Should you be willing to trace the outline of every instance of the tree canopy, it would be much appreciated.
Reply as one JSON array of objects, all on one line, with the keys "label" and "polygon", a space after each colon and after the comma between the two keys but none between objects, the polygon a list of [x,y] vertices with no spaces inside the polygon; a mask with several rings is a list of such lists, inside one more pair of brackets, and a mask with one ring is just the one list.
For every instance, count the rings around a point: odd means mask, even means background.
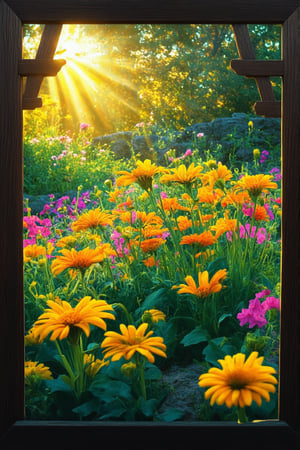
[{"label": "tree canopy", "polygon": [[[251,113],[253,105],[259,98],[255,81],[235,74],[230,68],[230,60],[239,58],[231,25],[200,25],[192,24],[156,25],[146,24],[108,25],[77,26],[78,54],[80,60],[79,42],[81,49],[84,44],[94,63],[87,68],[84,60],[78,63],[78,73],[88,69],[93,83],[92,97],[86,95],[91,87],[86,79],[77,81],[77,88],[87,100],[88,117],[99,134],[103,134],[120,130],[132,129],[137,122],[149,122],[166,127],[176,129],[195,123],[210,121],[215,118],[228,116],[235,112]],[[258,59],[280,59],[281,27],[273,25],[249,25],[250,34]],[[34,25],[27,25],[24,30],[25,40],[25,48],[24,55],[32,53],[33,41],[37,43],[41,27]],[[64,116],[72,114],[65,96],[61,95],[61,104]],[[272,81],[276,97],[280,99],[280,79],[275,77]],[[42,93],[50,93],[47,81],[43,85]]]}]

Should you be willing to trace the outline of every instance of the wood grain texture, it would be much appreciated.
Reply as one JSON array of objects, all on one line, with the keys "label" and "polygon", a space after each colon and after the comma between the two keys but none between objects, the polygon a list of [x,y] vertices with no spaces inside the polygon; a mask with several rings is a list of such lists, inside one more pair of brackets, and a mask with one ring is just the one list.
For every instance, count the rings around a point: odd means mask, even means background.
[{"label": "wood grain texture", "polygon": [[[41,450],[41,442],[43,450],[54,450],[59,443],[67,443],[66,449],[102,448],[112,450],[123,450],[127,449],[134,450],[153,450],[196,449],[196,442],[201,443],[201,448],[216,448],[224,450],[247,450],[251,449],[262,450],[296,450],[296,439],[292,431],[285,423],[272,421],[253,424],[239,424],[232,422],[220,422],[216,431],[216,422],[175,422],[171,423],[153,422],[131,422],[127,423],[117,422],[72,422],[24,421],[16,424],[10,436],[8,435],[7,445],[12,444],[8,448],[18,449],[22,448],[22,443],[30,441],[30,450]],[[267,441],[268,446],[264,446]],[[59,446],[59,450],[64,448]]]},{"label": "wood grain texture", "polygon": [[62,66],[66,64],[66,61],[62,59],[53,60],[51,59],[24,59],[18,62],[18,71],[19,75],[24,76],[32,76],[30,75],[39,76],[56,76],[62,67]]},{"label": "wood grain texture", "polygon": [[21,80],[17,71],[17,65],[21,55],[22,30],[20,21],[4,2],[0,2],[0,140],[0,202],[1,206],[0,223],[0,314],[1,321],[0,332],[0,359],[1,363],[0,376],[0,431],[6,429],[17,420],[23,418],[24,402],[24,332],[23,276],[22,225],[23,221],[22,168],[23,161],[22,144]]},{"label": "wood grain texture", "polygon": [[260,115],[266,117],[280,118],[281,116],[281,103],[280,101],[276,101],[268,102],[262,101],[264,102],[256,102],[254,105],[254,110],[257,115]]},{"label": "wood grain texture", "polygon": [[283,76],[284,72],[284,62],[280,60],[258,60],[252,59],[254,60],[232,60],[230,64],[232,70],[239,75],[252,78],[255,77]]},{"label": "wood grain texture", "polygon": [[[251,40],[248,28],[246,24],[234,24],[233,27],[236,43],[239,55],[241,59],[250,60],[256,59],[255,52]],[[260,96],[262,101],[266,101],[271,102],[276,100],[274,94],[272,86],[269,78],[263,77],[256,77],[255,79]]]},{"label": "wood grain texture", "polygon": [[[283,55],[285,62],[283,97],[283,237],[281,363],[280,398],[280,418],[295,428],[299,427],[299,369],[300,365],[299,336],[299,267],[300,191],[299,187],[300,101],[299,48],[299,12],[295,10],[300,1],[282,0],[252,0],[247,2],[223,0],[197,1],[193,0],[165,2],[138,0],[133,1],[85,0],[0,0],[0,158],[0,199],[1,203],[0,226],[1,237],[0,246],[0,315],[1,319],[0,336],[0,416],[1,430],[6,431],[15,420],[23,418],[24,401],[23,374],[23,359],[24,355],[23,328],[22,207],[22,182],[21,83],[18,74],[18,62],[21,57],[21,33],[20,20],[31,23],[72,23],[183,23],[281,23],[285,21]],[[32,448],[59,448],[65,437],[68,441],[68,448],[85,448],[91,441],[91,435],[96,437],[98,446],[103,444],[110,448],[135,448],[148,447],[169,449],[195,447],[194,441],[211,448],[218,440],[222,449],[248,449],[248,442],[258,450],[274,449],[296,450],[293,434],[288,426],[274,421],[274,428],[267,425],[259,429],[259,424],[233,427],[228,423],[203,424],[199,423],[169,424],[159,423],[135,424],[101,423],[96,424],[56,422],[52,423],[27,423],[22,421],[20,427],[17,423],[10,433],[12,448],[24,448],[26,440]],[[271,445],[265,446],[264,436]],[[111,439],[117,445],[111,446]]]},{"label": "wood grain texture", "polygon": [[297,9],[284,25],[283,30],[283,58],[285,62],[285,68],[282,97],[283,107],[282,136],[283,159],[282,170],[283,185],[282,190],[282,281],[281,330],[280,359],[281,363],[280,374],[281,383],[280,396],[280,418],[300,429],[300,336],[299,332],[300,326],[300,198],[300,72],[300,9]]},{"label": "wood grain texture", "polygon": [[299,0],[250,0],[245,1],[237,0],[184,0],[150,0],[30,0],[6,0],[13,10],[24,23],[229,23],[281,23],[288,18],[299,4]]},{"label": "wood grain texture", "polygon": [[35,98],[23,98],[22,101],[22,109],[25,110],[33,110],[37,108],[39,108],[43,106],[42,98],[38,97],[33,97]]},{"label": "wood grain texture", "polygon": [[[60,34],[61,33],[62,25],[58,24],[47,24],[44,28],[39,46],[36,55],[36,59],[53,58],[55,53]],[[36,76],[30,76],[27,78],[23,96],[24,99],[29,98],[34,98],[38,96],[39,90],[43,80],[43,76],[34,75]]]}]

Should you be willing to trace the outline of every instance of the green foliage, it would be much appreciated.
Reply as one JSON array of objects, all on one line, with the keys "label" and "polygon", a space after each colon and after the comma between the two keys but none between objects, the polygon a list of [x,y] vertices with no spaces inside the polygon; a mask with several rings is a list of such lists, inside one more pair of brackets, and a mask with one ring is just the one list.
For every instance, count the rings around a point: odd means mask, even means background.
[{"label": "green foliage", "polygon": [[[239,58],[231,25],[201,25],[189,24],[163,25],[139,24],[115,25],[107,24],[76,27],[76,34],[79,56],[83,41],[87,43],[85,53],[95,55],[98,64],[88,67],[83,63],[79,66],[80,70],[88,71],[94,83],[93,92],[85,79],[77,79],[76,84],[86,103],[86,111],[81,111],[79,104],[76,111],[71,110],[67,97],[61,104],[65,129],[78,129],[80,115],[93,123],[98,136],[116,131],[132,129],[136,123],[141,121],[154,123],[164,127],[177,129],[190,124],[213,120],[214,118],[230,116],[234,112],[251,112],[254,103],[259,97],[255,81],[235,74],[230,68],[230,60]],[[249,29],[257,59],[280,59],[281,26],[269,25],[250,25]],[[25,51],[31,55],[40,35],[40,27],[35,25],[25,25]],[[280,78],[273,78],[273,83],[276,97],[280,100]],[[42,95],[51,93],[46,79],[42,89]],[[68,120],[71,114],[72,121]]]}]

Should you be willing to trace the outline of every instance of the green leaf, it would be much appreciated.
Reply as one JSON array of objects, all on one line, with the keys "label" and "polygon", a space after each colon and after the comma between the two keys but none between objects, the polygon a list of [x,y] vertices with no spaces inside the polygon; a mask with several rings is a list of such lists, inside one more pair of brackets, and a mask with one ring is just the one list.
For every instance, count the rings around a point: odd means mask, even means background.
[{"label": "green leaf", "polygon": [[98,399],[93,398],[93,399],[71,410],[75,413],[82,417],[86,417],[93,413],[98,413],[99,415],[99,410],[101,406],[101,405]]},{"label": "green leaf", "polygon": [[101,400],[105,402],[111,402],[114,398],[119,397],[126,399],[131,399],[131,390],[129,385],[121,381],[115,380],[108,380],[110,379],[105,380],[101,379],[102,380],[96,380],[91,385],[89,389],[93,394]]},{"label": "green leaf", "polygon": [[181,342],[184,346],[188,346],[197,344],[201,342],[205,342],[208,340],[207,337],[207,332],[204,330],[199,326],[197,326],[194,330],[187,334],[181,341]]},{"label": "green leaf", "polygon": [[262,282],[265,286],[267,289],[271,290],[273,289],[273,285],[269,279],[265,276],[262,274],[261,273],[261,278]]},{"label": "green leaf", "polygon": [[156,366],[154,365],[150,365],[152,366],[145,367],[144,372],[144,376],[145,380],[149,380],[156,381],[161,379],[162,377],[162,373],[160,369]]},{"label": "green leaf", "polygon": [[127,408],[126,408],[122,405],[118,399],[115,400],[108,405],[106,405],[107,407],[103,410],[107,410],[106,414],[101,415],[99,418],[100,420],[115,419],[120,418],[123,414],[127,412]]},{"label": "green leaf", "polygon": [[157,399],[153,399],[145,400],[142,398],[140,398],[140,409],[143,414],[147,417],[152,417],[154,414],[158,405],[158,401]]},{"label": "green leaf", "polygon": [[227,268],[227,258],[225,257],[220,257],[215,259],[208,265],[207,270],[208,271],[210,276],[211,276],[219,270]]},{"label": "green leaf", "polygon": [[219,324],[224,321],[227,317],[232,317],[232,314],[230,313],[225,313],[221,315],[218,321]]},{"label": "green leaf", "polygon": [[72,391],[70,387],[67,383],[67,382],[63,380],[62,375],[60,375],[57,379],[49,380],[45,380],[45,383],[48,389],[50,389],[51,392],[63,391],[64,392],[70,392]]},{"label": "green leaf", "polygon": [[143,311],[146,310],[159,306],[163,301],[165,296],[163,295],[165,292],[165,288],[161,288],[156,291],[152,293],[146,297],[143,303],[142,308]]},{"label": "green leaf", "polygon": [[169,422],[181,419],[183,417],[184,413],[182,410],[174,408],[170,408],[165,411],[165,412],[158,415],[157,414],[157,419],[161,421]]}]

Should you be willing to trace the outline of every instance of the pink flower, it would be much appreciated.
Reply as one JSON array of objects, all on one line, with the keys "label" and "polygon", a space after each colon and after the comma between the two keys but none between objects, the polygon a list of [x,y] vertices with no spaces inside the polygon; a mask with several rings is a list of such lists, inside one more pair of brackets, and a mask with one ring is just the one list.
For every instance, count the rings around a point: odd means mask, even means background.
[{"label": "pink flower", "polygon": [[260,299],[271,293],[271,291],[267,289],[255,294],[255,299],[250,300],[248,308],[243,308],[241,312],[237,314],[237,318],[240,322],[240,326],[243,326],[247,323],[249,323],[249,328],[254,328],[252,327],[257,326],[260,328],[267,324],[267,321],[265,317],[267,311],[271,309],[280,309],[280,299],[273,297],[268,297],[261,303]]},{"label": "pink flower", "polygon": [[205,136],[204,135],[204,133],[201,132],[196,135],[198,138]]},{"label": "pink flower", "polygon": [[280,310],[280,301],[278,298],[272,297],[267,297],[265,301],[262,304],[262,305],[266,310],[266,311],[271,309],[275,309]]},{"label": "pink flower", "polygon": [[237,317],[240,322],[240,326],[244,326],[247,323],[249,323],[249,328],[254,328],[252,327],[257,326],[260,328],[264,326],[267,322],[265,318],[265,310],[262,306],[259,299],[255,298],[256,299],[250,300],[248,309],[242,309],[242,310],[237,316]]},{"label": "pink flower", "polygon": [[257,232],[256,238],[257,236],[257,242],[258,244],[262,244],[265,241],[266,237],[266,229],[264,228],[260,228]]},{"label": "pink flower", "polygon": [[191,149],[187,149],[183,156],[184,157],[186,157],[193,154]]},{"label": "pink flower", "polygon": [[84,123],[84,122],[80,124],[80,130],[83,130],[88,129],[91,125],[87,123]]}]

